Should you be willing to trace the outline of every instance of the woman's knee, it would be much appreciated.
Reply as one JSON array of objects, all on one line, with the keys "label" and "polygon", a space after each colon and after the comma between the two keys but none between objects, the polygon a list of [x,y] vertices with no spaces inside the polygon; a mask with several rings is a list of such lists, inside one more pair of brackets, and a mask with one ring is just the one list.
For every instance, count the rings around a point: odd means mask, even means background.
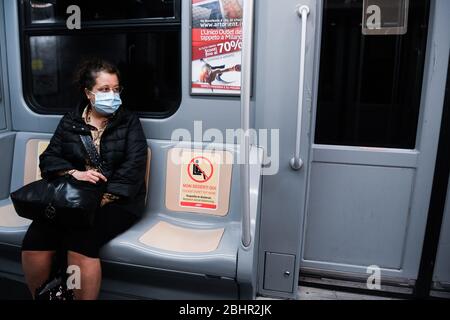
[{"label": "woman's knee", "polygon": [[55,251],[33,251],[23,250],[22,253],[22,260],[31,260],[38,263],[41,262],[51,262],[55,254]]},{"label": "woman's knee", "polygon": [[68,260],[69,264],[74,264],[80,266],[86,266],[99,263],[99,258],[87,256],[77,252],[73,251],[68,251]]},{"label": "woman's knee", "polygon": [[55,252],[51,251],[22,251],[22,267],[26,278],[31,290],[32,294],[34,294],[34,290],[39,286],[46,280],[49,275],[51,271],[53,259]]}]

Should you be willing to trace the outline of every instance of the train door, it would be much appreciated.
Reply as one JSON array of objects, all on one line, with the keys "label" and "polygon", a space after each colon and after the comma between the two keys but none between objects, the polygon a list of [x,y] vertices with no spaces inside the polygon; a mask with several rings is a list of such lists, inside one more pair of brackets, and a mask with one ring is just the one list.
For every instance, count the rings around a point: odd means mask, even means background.
[{"label": "train door", "polygon": [[[450,160],[450,152],[449,148],[450,138],[450,73],[448,73],[444,111],[442,122],[440,144],[440,148],[437,161],[440,165],[441,170],[434,184],[434,188],[438,189],[436,195],[438,199],[435,204],[436,209],[433,216],[428,219],[432,219],[431,223],[436,223],[436,227],[431,226],[432,231],[429,237],[435,246],[430,249],[432,250],[431,257],[432,261],[425,266],[429,266],[428,271],[432,274],[430,287],[432,296],[450,298],[450,186],[449,182]],[[430,280],[425,277],[425,281]],[[450,62],[449,64],[449,72],[450,70]],[[430,277],[430,275],[424,275]]]},{"label": "train door", "polygon": [[442,222],[441,232],[438,251],[433,275],[431,289],[432,287],[432,295],[439,297],[441,296],[449,298],[450,294],[450,254],[449,256],[450,248],[450,187],[448,189],[446,204],[443,223]]},{"label": "train door", "polygon": [[[395,13],[386,1],[300,0],[286,2],[286,8],[263,0],[258,9],[258,28],[257,61],[265,61],[265,65],[257,64],[256,124],[260,128],[280,128],[280,153],[278,174],[264,177],[260,257],[260,292],[289,297],[295,293],[299,270],[305,275],[365,281],[373,270],[380,270],[382,284],[400,284],[412,288],[418,275],[436,157],[448,59],[448,20],[449,4],[443,1],[394,1],[400,5]],[[362,30],[362,15],[366,24],[379,18],[381,24],[368,29],[378,29],[389,18],[385,25],[398,26],[377,34]],[[300,67],[304,58],[304,68]]]}]

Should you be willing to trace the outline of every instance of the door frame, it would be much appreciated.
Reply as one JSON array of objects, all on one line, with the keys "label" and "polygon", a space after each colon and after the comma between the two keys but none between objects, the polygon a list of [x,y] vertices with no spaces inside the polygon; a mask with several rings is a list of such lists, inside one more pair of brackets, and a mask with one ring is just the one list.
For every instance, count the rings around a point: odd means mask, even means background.
[{"label": "door frame", "polygon": [[429,297],[432,286],[433,278],[443,224],[446,205],[447,197],[447,193],[449,184],[450,166],[450,150],[448,146],[450,145],[450,59],[447,71],[446,93],[444,105],[438,151],[434,176],[432,193],[431,197],[426,230],[418,278],[414,290],[414,296],[417,298],[425,298]]}]

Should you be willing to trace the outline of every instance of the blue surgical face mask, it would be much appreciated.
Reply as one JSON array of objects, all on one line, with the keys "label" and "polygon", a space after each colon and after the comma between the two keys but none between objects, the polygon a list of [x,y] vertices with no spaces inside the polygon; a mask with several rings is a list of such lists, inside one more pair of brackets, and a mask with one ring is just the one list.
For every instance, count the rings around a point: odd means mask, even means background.
[{"label": "blue surgical face mask", "polygon": [[93,104],[95,111],[104,116],[109,116],[113,114],[118,110],[122,103],[119,93],[115,93],[112,91],[107,92],[99,92],[95,93],[95,101]]}]

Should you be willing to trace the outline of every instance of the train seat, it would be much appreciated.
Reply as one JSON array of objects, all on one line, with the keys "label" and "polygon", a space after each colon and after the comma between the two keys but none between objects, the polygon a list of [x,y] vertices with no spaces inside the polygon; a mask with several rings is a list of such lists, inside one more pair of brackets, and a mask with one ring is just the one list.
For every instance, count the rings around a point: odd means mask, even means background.
[{"label": "train seat", "polygon": [[[256,280],[256,247],[258,239],[257,228],[259,216],[260,165],[252,166],[251,202],[251,234],[253,241],[249,248],[243,248],[241,242],[241,224],[239,167],[228,164],[214,168],[217,181],[209,181],[218,187],[214,209],[208,203],[189,205],[180,200],[184,196],[191,196],[179,186],[188,176],[183,164],[171,161],[175,152],[190,150],[202,150],[206,145],[186,143],[181,147],[174,142],[159,140],[148,140],[149,150],[149,160],[146,173],[147,195],[147,204],[145,213],[139,222],[104,246],[101,251],[101,257],[104,268],[104,279],[101,291],[120,293],[127,288],[131,295],[148,298],[172,298],[177,297],[188,298],[252,298],[255,292]],[[18,132],[15,138],[12,174],[10,190],[15,190],[28,183],[40,178],[39,156],[45,149],[51,137],[49,134]],[[0,200],[0,246],[19,249],[30,222],[16,215],[10,199]],[[11,261],[0,258],[2,265],[0,273],[22,275],[19,257],[15,252],[15,258]],[[224,157],[237,157],[239,151],[237,145],[220,145]],[[251,154],[259,159],[262,150],[254,147]],[[203,294],[199,293],[202,286],[206,289]],[[206,172],[199,171],[200,176]]]},{"label": "train seat", "polygon": [[[183,178],[182,172],[188,164],[177,158],[183,151],[195,153],[198,148],[176,148],[168,147],[166,143],[151,142],[155,155],[152,161],[152,170],[148,209],[141,221],[132,228],[113,240],[103,248],[102,260],[120,263],[126,263],[144,267],[161,269],[173,272],[187,272],[205,276],[211,276],[235,279],[236,275],[237,254],[240,241],[240,209],[236,206],[230,209],[230,199],[238,196],[231,193],[231,180],[233,173],[231,161],[235,150],[218,152],[223,159],[228,159],[227,163],[214,168],[217,179],[217,207],[213,210],[199,206],[182,206],[180,201],[181,185]],[[238,187],[236,176],[234,190]]]},{"label": "train seat", "polygon": [[[18,170],[13,176],[13,181],[11,190],[15,190],[22,186],[41,179],[41,173],[39,167],[39,156],[48,146],[51,135],[30,135],[26,133],[18,133],[16,139],[14,162],[14,167],[18,169],[22,167],[22,171]],[[13,206],[10,198],[0,200],[0,242],[6,244],[16,246],[21,246],[22,240],[31,221],[22,217],[18,216]],[[148,178],[151,154],[150,148],[148,150],[148,160],[146,172],[146,184],[148,187]]]},{"label": "train seat", "polygon": [[[233,166],[228,160],[222,165],[215,168],[217,176],[217,206],[212,210],[208,206],[183,204],[183,188],[189,175],[184,174],[189,167],[185,161],[176,161],[180,151],[194,154],[191,158],[199,157],[197,151],[206,148],[202,143],[195,144],[187,143],[181,147],[172,142],[149,140],[153,152],[148,204],[144,216],[138,223],[103,247],[101,257],[105,267],[113,265],[114,272],[121,272],[123,282],[130,273],[130,279],[134,278],[136,285],[134,292],[138,291],[138,285],[145,282],[147,287],[153,287],[149,298],[180,297],[191,299],[212,297],[211,286],[221,286],[226,282],[230,283],[232,293],[227,294],[225,289],[216,294],[218,298],[252,298],[256,280],[255,242],[257,242],[258,200],[261,166],[253,166],[252,178],[252,245],[245,250],[241,244],[241,224],[239,166]],[[222,158],[237,157],[239,152],[237,145],[221,145],[215,150],[222,150]],[[105,290],[115,291],[119,286],[104,281]],[[188,288],[180,289],[181,283],[186,282],[188,278],[192,279]],[[261,153],[261,149],[253,148],[252,157],[258,157]],[[165,276],[164,288],[158,287],[157,280]],[[203,296],[199,293],[204,283],[209,283]],[[173,291],[172,295],[166,295],[170,287]],[[149,291],[143,290],[141,295],[148,295]],[[213,278],[220,282],[208,282]],[[243,287],[250,288],[245,294]],[[210,156],[206,150],[202,155]],[[104,277],[108,278],[107,270]]]},{"label": "train seat", "polygon": [[[47,147],[49,140],[33,139],[27,142],[24,163],[24,185],[34,181],[40,178],[40,172],[38,164],[38,158],[40,153]],[[21,234],[27,228],[31,221],[18,216],[9,198],[8,199],[0,201],[0,228],[17,228],[16,232],[9,232],[11,235],[15,233]],[[15,245],[20,238],[21,237],[15,237],[16,241],[12,241]]]},{"label": "train seat", "polygon": [[[40,178],[39,161],[39,154],[45,150],[49,142],[50,135],[45,135],[38,138],[32,138],[24,140],[21,139],[21,133],[16,135],[14,150],[14,157],[11,190],[15,190],[24,185],[32,182]],[[0,242],[5,245],[20,247],[25,234],[31,221],[18,216],[9,198],[0,201]]]},{"label": "train seat", "polygon": [[114,239],[102,249],[102,260],[114,263],[130,264],[146,268],[162,270],[173,272],[185,272],[205,276],[235,279],[236,275],[237,254],[240,240],[240,225],[236,223],[226,222],[203,225],[198,220],[188,221],[176,221],[163,214],[145,216],[139,223],[121,235]]}]

